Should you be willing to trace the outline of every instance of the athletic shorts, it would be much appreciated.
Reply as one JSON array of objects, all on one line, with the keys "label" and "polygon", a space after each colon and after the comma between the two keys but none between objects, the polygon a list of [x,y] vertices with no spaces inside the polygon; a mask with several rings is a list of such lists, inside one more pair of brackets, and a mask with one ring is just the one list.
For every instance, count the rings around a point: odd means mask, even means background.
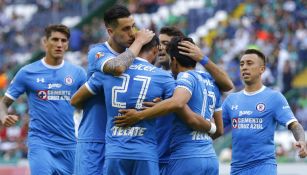
[{"label": "athletic shorts", "polygon": [[104,160],[105,147],[105,143],[91,142],[78,142],[77,144],[75,161],[75,165],[74,174],[77,175],[102,175],[103,173]]},{"label": "athletic shorts", "polygon": [[235,172],[231,171],[231,175],[259,175],[257,174],[262,175],[277,175],[277,165],[273,164],[262,164],[264,165],[259,165],[254,167],[248,168],[241,170],[239,170]]},{"label": "athletic shorts", "polygon": [[75,150],[63,150],[52,148],[42,147],[44,148],[36,148],[30,147],[28,150],[28,158],[30,166],[31,175],[40,175],[44,174],[49,175],[72,175],[73,173],[74,168]]},{"label": "athletic shorts", "polygon": [[145,175],[143,174],[150,175],[159,175],[159,169],[158,162],[151,161],[145,160],[135,160],[123,159],[119,159],[107,158],[105,162],[105,168],[104,166],[105,172],[105,174],[110,175]]},{"label": "athletic shorts", "polygon": [[175,159],[171,159],[167,168],[167,174],[170,175],[218,175],[219,173],[219,166],[217,158],[213,158],[209,157],[211,158],[193,158]]}]

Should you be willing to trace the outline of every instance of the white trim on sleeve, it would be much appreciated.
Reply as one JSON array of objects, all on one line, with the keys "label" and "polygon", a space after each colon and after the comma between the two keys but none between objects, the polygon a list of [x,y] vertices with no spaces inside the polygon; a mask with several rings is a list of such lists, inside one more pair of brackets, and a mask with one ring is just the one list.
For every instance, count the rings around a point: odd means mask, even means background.
[{"label": "white trim on sleeve", "polygon": [[175,89],[180,88],[182,88],[186,90],[192,95],[192,91],[190,91],[190,89],[185,86],[179,85],[175,87]]},{"label": "white trim on sleeve", "polygon": [[87,89],[88,89],[91,94],[96,95],[96,94],[90,87],[86,81],[85,85]]},{"label": "white trim on sleeve", "polygon": [[286,124],[287,129],[289,125],[293,122],[297,121],[298,120],[294,118],[294,119],[289,120]]},{"label": "white trim on sleeve", "polygon": [[106,62],[110,60],[115,58],[116,57],[112,57],[107,59],[106,59],[101,66],[101,72],[103,72],[104,64],[105,66]]},{"label": "white trim on sleeve", "polygon": [[17,99],[15,98],[9,94],[7,93],[5,93],[5,97],[6,96],[15,101]]}]

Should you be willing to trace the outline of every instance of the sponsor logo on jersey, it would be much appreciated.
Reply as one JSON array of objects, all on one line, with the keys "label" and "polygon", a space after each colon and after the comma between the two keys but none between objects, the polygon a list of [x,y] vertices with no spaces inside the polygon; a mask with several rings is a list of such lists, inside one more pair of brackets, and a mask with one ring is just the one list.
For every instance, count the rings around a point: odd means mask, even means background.
[{"label": "sponsor logo on jersey", "polygon": [[71,91],[59,90],[38,90],[37,93],[38,98],[42,100],[49,100],[53,101],[64,100],[69,101],[71,97]]},{"label": "sponsor logo on jersey", "polygon": [[283,106],[282,109],[290,109],[290,106],[286,105],[287,106]]},{"label": "sponsor logo on jersey", "polygon": [[104,56],[104,53],[102,52],[98,52],[95,54],[95,58],[98,59]]},{"label": "sponsor logo on jersey", "polygon": [[136,70],[147,71],[152,72],[156,72],[154,70],[157,68],[153,66],[149,66],[141,64],[132,64],[134,65],[131,65],[130,64],[129,69]]},{"label": "sponsor logo on jersey", "polygon": [[112,136],[124,136],[128,137],[137,136],[144,136],[144,134],[147,128],[141,127],[119,127],[115,126],[111,128],[112,132]]},{"label": "sponsor logo on jersey", "polygon": [[239,111],[239,116],[246,115],[247,115],[247,116],[252,114],[254,112],[252,111]]},{"label": "sponsor logo on jersey", "polygon": [[48,89],[57,88],[63,87],[62,86],[62,84],[56,83],[49,83],[48,85]]},{"label": "sponsor logo on jersey", "polygon": [[238,105],[232,105],[231,108],[231,110],[237,110],[238,109]]},{"label": "sponsor logo on jersey", "polygon": [[66,85],[70,86],[71,85],[73,84],[73,80],[71,76],[66,76],[68,77],[65,77],[64,81]]},{"label": "sponsor logo on jersey", "polygon": [[38,83],[44,83],[45,81],[45,79],[43,78],[37,78],[36,81]]},{"label": "sponsor logo on jersey", "polygon": [[260,103],[256,105],[256,109],[260,112],[263,112],[265,109],[265,104],[261,103]]},{"label": "sponsor logo on jersey", "polygon": [[232,121],[232,127],[234,128],[238,128],[238,118],[233,118]]},{"label": "sponsor logo on jersey", "polygon": [[48,98],[48,94],[47,96],[48,92],[47,90],[39,90],[37,94],[39,98],[43,100],[47,100]]}]

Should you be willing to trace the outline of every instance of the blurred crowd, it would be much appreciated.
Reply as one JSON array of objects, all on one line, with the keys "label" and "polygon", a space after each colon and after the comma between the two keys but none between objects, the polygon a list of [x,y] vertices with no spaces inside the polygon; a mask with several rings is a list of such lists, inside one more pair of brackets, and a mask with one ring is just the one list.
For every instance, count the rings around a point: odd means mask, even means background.
[{"label": "blurred crowd", "polygon": [[[307,67],[307,28],[307,2],[302,0],[235,0],[229,6],[228,1],[218,0],[203,0],[204,7],[189,10],[186,15],[176,15],[171,13],[158,23],[148,17],[147,22],[136,23],[139,28],[147,27],[153,30],[157,33],[163,25],[175,25],[188,35],[197,32],[197,21],[203,21],[203,14],[207,15],[206,19],[210,19],[217,11],[225,9],[228,15],[226,20],[221,21],[204,36],[197,36],[196,41],[205,54],[209,55],[211,59],[226,70],[232,79],[236,87],[236,91],[242,89],[242,83],[239,78],[239,55],[246,48],[253,47],[261,49],[267,57],[267,69],[263,77],[265,85],[279,90],[288,97],[294,113],[307,131],[307,87],[297,90],[295,98],[290,94],[293,88],[292,83],[295,77]],[[41,48],[42,29],[49,23],[62,22],[63,16],[86,15],[86,11],[79,0],[0,0],[0,96],[4,93],[15,71],[16,65],[21,65],[31,58],[32,54]],[[27,151],[25,146],[28,120],[26,98],[22,96],[9,111],[21,117],[20,122],[15,127],[7,128],[0,128],[0,162],[4,161],[8,162],[22,158],[26,158]],[[71,27],[70,51],[66,55],[67,59],[86,68],[87,64],[86,56],[90,44],[106,41],[107,35],[103,20],[94,17],[89,24],[84,25],[80,28]],[[132,13],[141,15],[145,13],[156,13],[161,8],[170,8],[177,2],[174,0],[123,0],[122,3],[126,3]],[[21,13],[11,5],[27,4],[22,7],[30,9],[28,13]],[[101,1],[93,0],[87,5],[88,9],[98,6]],[[282,150],[279,146],[276,153],[281,154]],[[282,155],[292,155],[286,152]]]}]

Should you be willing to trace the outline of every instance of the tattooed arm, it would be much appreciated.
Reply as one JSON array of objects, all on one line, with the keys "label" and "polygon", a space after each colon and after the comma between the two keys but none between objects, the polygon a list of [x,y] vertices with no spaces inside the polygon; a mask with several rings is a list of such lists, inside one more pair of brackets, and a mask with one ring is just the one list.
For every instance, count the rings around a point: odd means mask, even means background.
[{"label": "tattooed arm", "polygon": [[294,137],[296,141],[297,141],[295,145],[299,150],[299,157],[301,158],[305,158],[307,155],[307,151],[305,137],[305,132],[302,126],[296,121],[295,121],[291,123],[288,128],[290,129],[293,134]]},{"label": "tattooed arm", "polygon": [[7,127],[14,125],[18,120],[18,116],[14,115],[8,115],[8,109],[10,105],[15,101],[6,96],[4,96],[0,102],[0,116],[1,124]]},{"label": "tattooed arm", "polygon": [[154,33],[152,31],[143,29],[136,33],[136,37],[134,41],[130,47],[124,52],[119,55],[115,58],[108,61],[106,63],[103,68],[103,71],[106,73],[112,74],[116,76],[120,75],[127,70],[127,69],[132,63],[134,59],[139,53],[143,45],[148,44],[146,43],[150,42],[154,35]]}]

